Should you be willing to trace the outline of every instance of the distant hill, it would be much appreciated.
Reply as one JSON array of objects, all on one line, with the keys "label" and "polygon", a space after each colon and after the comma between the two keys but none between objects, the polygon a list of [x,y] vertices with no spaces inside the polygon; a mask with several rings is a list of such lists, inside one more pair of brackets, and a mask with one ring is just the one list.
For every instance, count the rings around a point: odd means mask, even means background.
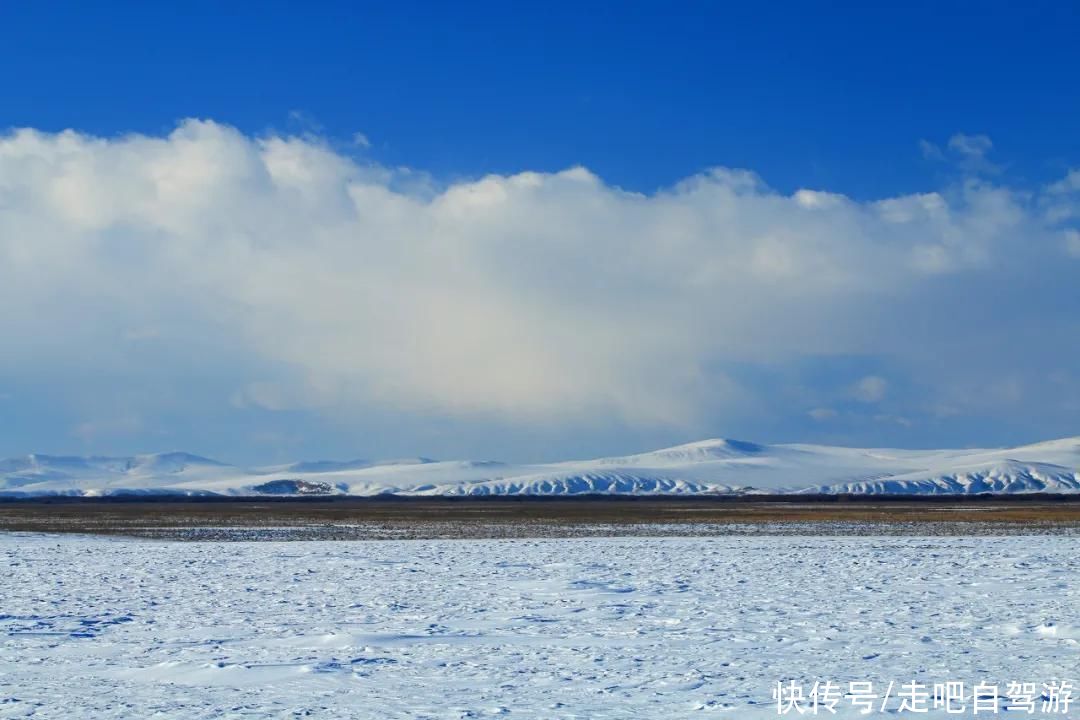
[{"label": "distant hill", "polygon": [[1080,493],[1080,438],[1069,438],[1012,448],[951,450],[911,450],[796,444],[766,445],[727,439],[706,440],[635,455],[543,464],[509,464],[492,461],[436,461],[425,458],[385,461],[308,461],[265,467],[241,468],[188,453],[174,452],[123,457],[30,455],[0,460],[0,496],[64,495],[95,496],[128,494],[247,495],[313,494],[458,496],[467,495],[701,495],[772,493],[881,494]]}]

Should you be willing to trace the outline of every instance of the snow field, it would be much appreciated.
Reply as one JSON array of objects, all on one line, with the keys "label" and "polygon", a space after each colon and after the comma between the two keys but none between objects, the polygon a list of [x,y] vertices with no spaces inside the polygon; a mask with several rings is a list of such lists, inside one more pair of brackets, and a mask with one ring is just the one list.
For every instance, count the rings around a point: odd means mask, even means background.
[{"label": "snow field", "polygon": [[[757,537],[438,541],[188,543],[10,534],[0,538],[0,717],[55,718],[481,718],[587,718],[778,717],[770,694],[777,680],[992,682],[1080,679],[1080,537]],[[839,717],[859,716],[843,706]]]}]

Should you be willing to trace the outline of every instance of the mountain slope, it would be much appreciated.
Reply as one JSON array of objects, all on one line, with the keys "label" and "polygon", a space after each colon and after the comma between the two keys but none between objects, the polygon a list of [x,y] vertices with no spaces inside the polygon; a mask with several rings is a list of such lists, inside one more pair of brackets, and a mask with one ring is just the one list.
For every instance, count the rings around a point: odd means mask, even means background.
[{"label": "mountain slope", "polygon": [[583,494],[684,495],[777,493],[934,494],[1080,492],[1080,438],[1068,438],[1007,449],[935,450],[864,449],[802,444],[763,445],[735,440],[707,440],[635,455],[545,464],[517,465],[488,461],[435,461],[424,458],[392,461],[315,461],[257,468],[241,468],[194,455],[178,452],[127,457],[79,457],[36,455],[0,460],[0,496],[53,495],[94,496],[124,494],[250,495],[315,494],[452,496],[469,495],[579,495]]}]

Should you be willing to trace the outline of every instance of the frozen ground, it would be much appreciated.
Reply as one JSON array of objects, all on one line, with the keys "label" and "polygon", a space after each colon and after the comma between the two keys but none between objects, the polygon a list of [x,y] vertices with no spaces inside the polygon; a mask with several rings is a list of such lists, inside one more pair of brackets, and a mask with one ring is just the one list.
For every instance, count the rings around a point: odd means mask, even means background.
[{"label": "frozen ground", "polygon": [[[777,717],[770,690],[779,679],[902,682],[1076,680],[1080,644],[1080,538],[1056,536],[1001,537],[750,537],[250,543],[175,543],[143,540],[0,534],[0,717],[187,718],[298,717],[352,718],[477,717],[586,718]],[[854,717],[854,709],[842,704],[840,717]]]}]

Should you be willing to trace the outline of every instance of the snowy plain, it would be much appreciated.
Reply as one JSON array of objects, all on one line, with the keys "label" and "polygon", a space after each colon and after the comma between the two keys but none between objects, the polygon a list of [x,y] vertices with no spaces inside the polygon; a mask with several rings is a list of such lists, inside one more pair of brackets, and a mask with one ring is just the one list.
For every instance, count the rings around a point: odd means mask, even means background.
[{"label": "snowy plain", "polygon": [[[1057,536],[989,537],[760,537],[189,543],[52,535],[0,534],[0,718],[483,718],[487,717],[586,718],[778,717],[771,693],[777,680],[977,682],[1080,680],[1080,538]],[[837,717],[858,717],[858,709],[841,704]],[[960,717],[938,711],[916,717]]]}]

